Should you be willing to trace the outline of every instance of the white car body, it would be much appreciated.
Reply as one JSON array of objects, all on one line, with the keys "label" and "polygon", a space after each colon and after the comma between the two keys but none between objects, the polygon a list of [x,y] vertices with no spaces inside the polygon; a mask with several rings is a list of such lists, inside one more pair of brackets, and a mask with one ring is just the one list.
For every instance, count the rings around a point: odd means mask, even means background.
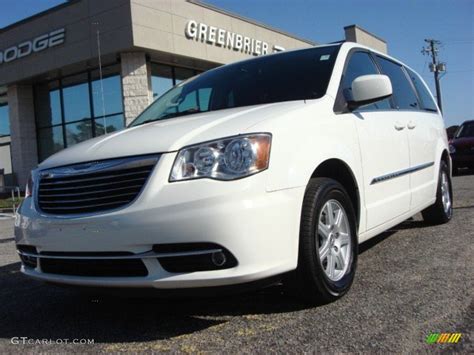
[{"label": "white car body", "polygon": [[[213,243],[223,246],[235,256],[238,265],[229,269],[178,273],[166,271],[155,256],[142,258],[149,275],[137,277],[97,277],[46,273],[41,270],[41,260],[35,268],[22,266],[22,273],[40,280],[73,285],[121,287],[151,287],[161,289],[175,289],[239,284],[262,279],[295,270],[298,263],[298,241],[302,203],[307,184],[318,167],[330,160],[343,164],[354,178],[359,244],[411,217],[435,202],[440,164],[443,155],[448,155],[448,143],[442,117],[438,112],[406,111],[383,111],[335,113],[334,107],[347,55],[355,49],[375,51],[356,44],[346,43],[341,45],[325,96],[318,99],[282,102],[198,113],[184,117],[173,118],[127,129],[87,141],[60,152],[43,162],[34,173],[35,180],[43,170],[85,162],[161,153],[158,162],[137,199],[125,207],[107,212],[70,216],[50,215],[38,209],[34,195],[25,200],[15,222],[16,243],[20,246],[34,246],[37,252],[83,253],[90,252],[126,252],[137,254],[150,252],[156,243]],[[232,181],[220,181],[206,178],[186,181],[169,182],[170,173],[179,150],[186,146],[227,137],[265,131],[272,135],[269,167],[260,173]]]}]

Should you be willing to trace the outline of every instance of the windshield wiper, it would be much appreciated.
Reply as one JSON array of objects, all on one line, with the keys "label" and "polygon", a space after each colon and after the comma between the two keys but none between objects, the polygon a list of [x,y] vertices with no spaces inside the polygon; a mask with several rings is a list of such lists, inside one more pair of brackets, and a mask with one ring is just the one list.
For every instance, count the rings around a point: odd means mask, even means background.
[{"label": "windshield wiper", "polygon": [[177,112],[169,113],[165,115],[153,119],[149,119],[142,122],[136,125],[137,126],[153,122],[160,120],[173,118],[198,113],[204,112],[196,108],[191,108],[189,109],[181,112]]}]

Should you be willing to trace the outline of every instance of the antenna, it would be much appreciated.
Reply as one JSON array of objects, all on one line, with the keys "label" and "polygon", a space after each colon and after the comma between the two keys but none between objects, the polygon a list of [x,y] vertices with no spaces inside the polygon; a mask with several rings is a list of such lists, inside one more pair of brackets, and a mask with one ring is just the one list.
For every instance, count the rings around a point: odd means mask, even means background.
[{"label": "antenna", "polygon": [[101,53],[100,32],[99,25],[101,24],[98,22],[93,22],[92,24],[97,26],[97,32],[96,30],[97,40],[98,57],[99,65],[99,78],[101,94],[102,108],[102,117],[104,128],[104,133],[107,134],[107,124],[105,114],[105,99],[104,95],[103,78],[102,68]]}]

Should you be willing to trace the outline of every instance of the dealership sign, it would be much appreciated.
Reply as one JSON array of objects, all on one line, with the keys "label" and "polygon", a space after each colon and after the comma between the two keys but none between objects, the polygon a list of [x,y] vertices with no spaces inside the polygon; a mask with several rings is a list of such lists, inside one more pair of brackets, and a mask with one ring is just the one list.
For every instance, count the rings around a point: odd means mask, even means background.
[{"label": "dealership sign", "polygon": [[7,63],[30,55],[64,43],[65,39],[65,29],[63,28],[39,36],[35,38],[10,47],[4,50],[0,50],[0,64]]},{"label": "dealership sign", "polygon": [[[252,55],[263,55],[269,53],[269,44],[264,41],[239,34],[220,28],[208,25],[204,23],[199,23],[195,20],[191,20],[186,23],[185,32],[187,38],[215,45],[224,48],[226,48]],[[271,48],[273,52],[283,51],[285,48],[275,45]]]}]

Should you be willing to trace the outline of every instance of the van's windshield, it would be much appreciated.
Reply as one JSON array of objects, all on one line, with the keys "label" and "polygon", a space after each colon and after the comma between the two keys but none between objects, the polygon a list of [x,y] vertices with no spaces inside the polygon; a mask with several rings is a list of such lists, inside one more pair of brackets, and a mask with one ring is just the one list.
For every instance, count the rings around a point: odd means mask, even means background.
[{"label": "van's windshield", "polygon": [[134,126],[158,120],[187,115],[197,113],[253,105],[286,101],[321,98],[326,92],[339,47],[339,45],[316,47],[299,51],[286,52],[275,55],[270,55],[216,68],[179,84],[154,101],[145,111],[129,125]]}]

